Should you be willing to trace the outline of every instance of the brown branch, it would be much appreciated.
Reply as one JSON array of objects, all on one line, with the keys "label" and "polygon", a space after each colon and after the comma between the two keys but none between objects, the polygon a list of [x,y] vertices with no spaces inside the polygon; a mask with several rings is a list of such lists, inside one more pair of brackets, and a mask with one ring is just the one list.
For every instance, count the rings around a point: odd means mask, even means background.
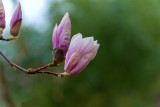
[{"label": "brown branch", "polygon": [[5,41],[11,41],[15,39],[17,39],[17,37],[12,36],[8,38],[4,38],[3,35],[3,28],[0,28],[0,40]]},{"label": "brown branch", "polygon": [[17,39],[17,37],[10,36],[12,37],[8,38],[3,38],[2,34],[1,36],[0,34],[0,40],[5,41],[11,41],[15,39]]},{"label": "brown branch", "polygon": [[49,71],[41,71],[43,70],[49,68],[47,67],[52,67],[57,66],[56,62],[54,60],[54,63],[51,63],[42,67],[35,69],[30,69],[32,68],[26,69],[24,68],[19,66],[12,62],[0,51],[0,55],[5,59],[14,70],[16,70],[16,68],[20,70],[21,71],[22,71],[27,74],[49,74],[59,77],[66,77],[71,75],[68,73],[57,73]]}]

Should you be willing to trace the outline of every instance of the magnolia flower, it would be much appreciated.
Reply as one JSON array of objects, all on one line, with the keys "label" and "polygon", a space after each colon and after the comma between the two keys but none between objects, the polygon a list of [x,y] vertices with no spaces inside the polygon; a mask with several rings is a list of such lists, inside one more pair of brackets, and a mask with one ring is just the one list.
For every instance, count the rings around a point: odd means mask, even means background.
[{"label": "magnolia flower", "polygon": [[10,24],[10,34],[15,37],[18,35],[21,25],[22,21],[22,17],[21,4],[19,3],[12,17]]},{"label": "magnolia flower", "polygon": [[61,22],[58,27],[56,23],[56,25],[53,31],[52,42],[53,46],[53,50],[54,60],[57,62],[55,63],[59,63],[63,61],[64,61],[66,53],[67,53],[67,51],[70,39],[71,31],[71,24],[70,20],[69,15],[70,14],[66,13],[61,21]]},{"label": "magnolia flower", "polygon": [[0,0],[0,28],[2,31],[5,27],[5,12],[2,0]]},{"label": "magnolia flower", "polygon": [[64,77],[65,75],[68,76],[73,76],[81,72],[88,64],[96,55],[97,51],[99,47],[99,45],[96,40],[95,42],[93,37],[82,38],[82,35],[80,34],[75,34],[77,35],[73,36],[69,47],[68,52],[66,56],[64,72]]}]

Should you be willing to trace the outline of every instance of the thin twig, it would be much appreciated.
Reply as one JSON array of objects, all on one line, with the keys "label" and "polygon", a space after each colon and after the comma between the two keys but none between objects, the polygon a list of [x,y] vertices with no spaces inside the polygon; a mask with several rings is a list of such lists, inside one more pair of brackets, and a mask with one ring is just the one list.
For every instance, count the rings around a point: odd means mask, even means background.
[{"label": "thin twig", "polygon": [[8,38],[3,38],[2,34],[1,36],[0,34],[0,40],[5,41],[11,41],[15,39],[17,39],[17,38],[12,36]]},{"label": "thin twig", "polygon": [[35,69],[31,71],[38,72],[42,70],[49,68],[47,67],[52,67],[57,66],[57,63],[55,62],[51,63],[49,63],[49,64],[42,67],[40,67],[36,69]]},{"label": "thin twig", "polygon": [[26,72],[26,69],[23,68],[13,63],[6,57],[5,56],[0,50],[0,55],[8,62],[10,66],[14,69],[14,67],[24,72]]},{"label": "thin twig", "polygon": [[42,67],[35,69],[33,69],[29,68],[31,69],[26,69],[17,65],[9,60],[0,50],[0,55],[5,59],[14,70],[16,70],[16,68],[20,70],[21,71],[22,71],[27,74],[49,74],[59,77],[63,77],[70,76],[70,74],[68,73],[57,73],[49,71],[41,71],[48,68],[49,67],[57,66],[57,64],[55,63],[51,63]]}]

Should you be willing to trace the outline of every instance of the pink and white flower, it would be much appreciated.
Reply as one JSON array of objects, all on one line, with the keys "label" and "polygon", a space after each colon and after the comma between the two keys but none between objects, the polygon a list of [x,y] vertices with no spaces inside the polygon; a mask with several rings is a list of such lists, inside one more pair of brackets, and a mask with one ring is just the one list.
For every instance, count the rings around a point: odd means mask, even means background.
[{"label": "pink and white flower", "polygon": [[16,36],[18,35],[21,25],[22,21],[22,17],[21,4],[19,3],[12,17],[10,24],[10,34],[15,37]]},{"label": "pink and white flower", "polygon": [[52,39],[53,49],[53,53],[55,60],[60,61],[60,62],[65,59],[65,56],[67,52],[70,39],[71,31],[71,22],[69,16],[69,15],[70,14],[66,13],[60,23],[58,27],[56,23],[56,25],[53,32]]},{"label": "pink and white flower", "polygon": [[66,56],[65,65],[65,69],[64,67],[65,73],[63,73],[72,76],[73,76],[81,72],[88,64],[91,60],[95,57],[99,47],[99,45],[96,40],[95,42],[93,37],[82,38],[82,35],[80,34],[75,34],[77,35],[73,36],[69,47],[68,52]]}]

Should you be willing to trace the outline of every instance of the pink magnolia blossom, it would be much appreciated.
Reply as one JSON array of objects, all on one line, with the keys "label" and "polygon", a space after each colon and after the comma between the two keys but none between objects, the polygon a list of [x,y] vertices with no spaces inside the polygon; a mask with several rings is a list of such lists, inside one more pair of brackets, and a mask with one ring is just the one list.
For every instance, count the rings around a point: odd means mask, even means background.
[{"label": "pink magnolia blossom", "polygon": [[22,17],[21,4],[19,3],[12,17],[10,24],[10,34],[13,36],[17,36],[19,32],[21,25],[22,21]]},{"label": "pink magnolia blossom", "polygon": [[2,0],[0,0],[0,28],[4,29],[5,27],[5,11]]},{"label": "pink magnolia blossom", "polygon": [[70,14],[66,13],[61,21],[61,22],[58,27],[56,23],[56,25],[53,31],[52,41],[53,47],[53,54],[55,59],[61,61],[65,59],[65,55],[66,55],[70,39],[71,31],[71,22],[69,16],[69,15]]},{"label": "pink magnolia blossom", "polygon": [[73,76],[81,72],[88,64],[91,60],[95,57],[99,47],[99,45],[96,40],[95,42],[93,37],[82,38],[82,35],[80,34],[75,34],[77,35],[73,36],[69,47],[65,62],[65,69],[64,67],[65,73],[63,74],[70,74],[70,76]]}]

